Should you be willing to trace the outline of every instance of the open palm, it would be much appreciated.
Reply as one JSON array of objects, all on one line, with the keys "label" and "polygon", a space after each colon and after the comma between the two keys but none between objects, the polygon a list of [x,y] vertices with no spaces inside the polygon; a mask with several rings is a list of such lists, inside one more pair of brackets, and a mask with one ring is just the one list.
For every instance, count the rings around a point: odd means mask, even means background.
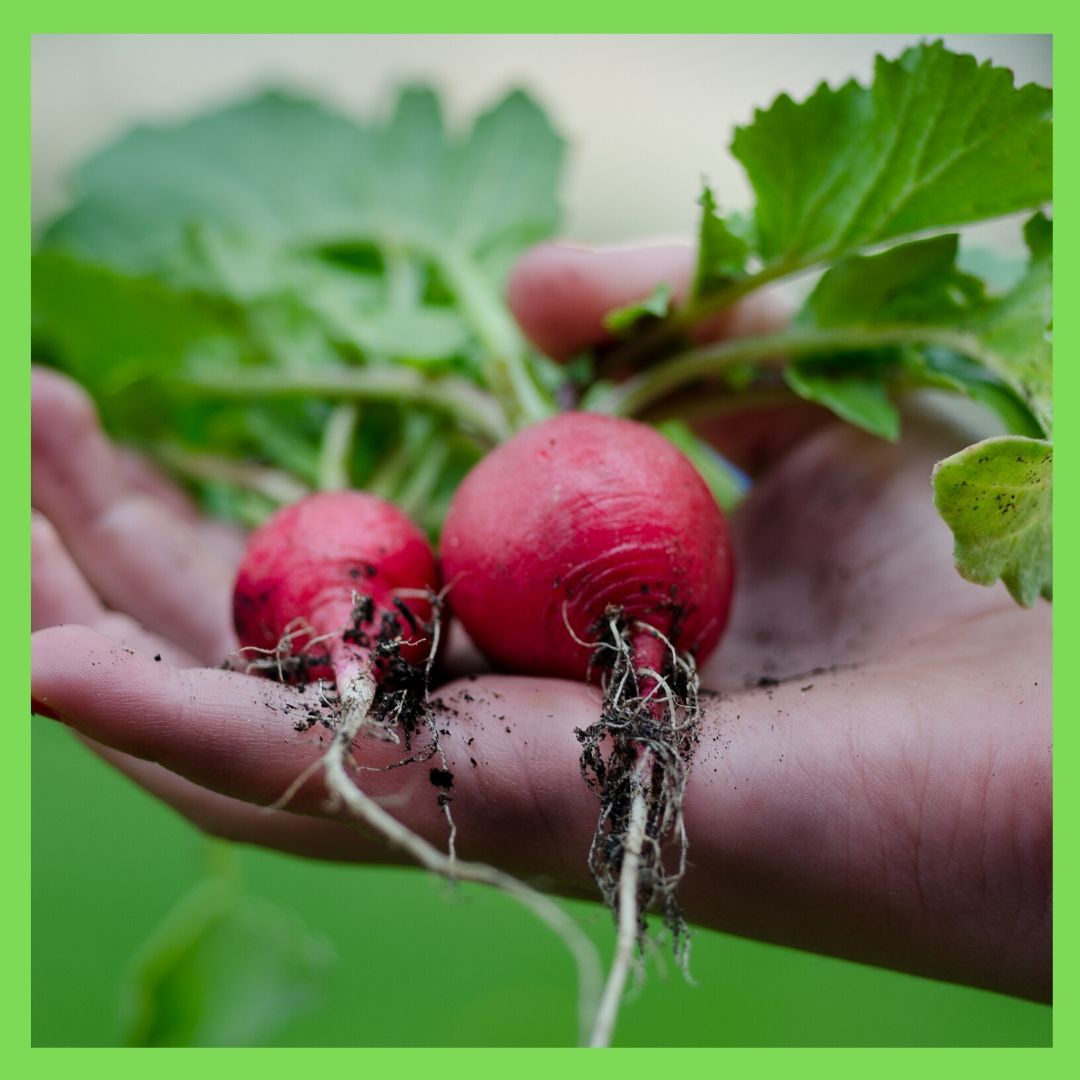
[{"label": "open palm", "polygon": [[[931,506],[931,464],[971,441],[971,434],[923,410],[908,415],[902,444],[890,446],[800,407],[747,418],[714,433],[725,450],[761,475],[732,520],[739,578],[730,631],[703,674],[710,696],[685,806],[692,861],[680,893],[690,920],[740,934],[1042,999],[1050,996],[1050,611],[1018,609],[1002,587],[981,589],[961,581],[951,564],[951,537]],[[228,616],[232,577],[243,539],[224,526],[200,520],[178,491],[107,443],[82,390],[52,372],[33,377],[33,698],[35,707],[74,727],[103,756],[210,833],[319,858],[383,861],[399,857],[330,814],[317,776],[282,810],[265,810],[322,751],[320,729],[295,731],[296,689],[215,668],[236,646]],[[595,690],[555,680],[469,674],[439,689],[452,720],[442,741],[453,775],[459,850],[570,894],[590,895],[586,857],[598,806],[581,779],[574,728],[593,723],[599,706]],[[510,298],[526,332],[553,355],[596,340],[604,311],[644,294],[654,281],[684,278],[692,259],[684,248],[656,248],[610,255],[546,248],[528,256],[515,274]],[[364,773],[364,786],[416,832],[444,846],[447,827],[423,768]],[[767,313],[749,308],[715,331],[738,334]],[[397,751],[366,742],[359,750],[366,765],[388,764]],[[478,659],[462,644],[450,666],[480,671]]]}]

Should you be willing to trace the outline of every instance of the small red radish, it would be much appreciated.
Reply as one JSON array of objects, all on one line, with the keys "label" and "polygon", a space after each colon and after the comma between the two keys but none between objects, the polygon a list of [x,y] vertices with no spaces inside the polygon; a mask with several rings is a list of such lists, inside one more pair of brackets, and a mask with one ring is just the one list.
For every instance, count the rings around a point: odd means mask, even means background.
[{"label": "small red radish", "polygon": [[[454,827],[447,797],[442,791],[436,799],[449,824],[449,852],[445,854],[407,827],[365,792],[346,764],[352,760],[355,736],[365,727],[380,684],[396,681],[400,666],[386,663],[397,658],[419,666],[437,645],[439,621],[431,600],[437,588],[437,567],[427,539],[402,511],[380,498],[354,490],[315,494],[279,511],[251,535],[237,578],[234,595],[234,620],[242,646],[267,652],[273,665],[284,650],[278,646],[295,641],[306,660],[298,675],[303,678],[335,677],[341,701],[334,736],[321,757],[307,767],[274,806],[284,807],[316,769],[324,770],[330,808],[341,808],[392,846],[411,855],[420,865],[453,881],[474,881],[502,890],[532,910],[566,943],[577,964],[583,1027],[590,1020],[600,979],[600,963],[591,942],[561,908],[529,886],[490,866],[457,858],[454,848]],[[431,753],[441,755],[437,729],[427,716],[432,739]],[[379,734],[394,737],[384,726]],[[391,719],[401,711],[395,704]]]},{"label": "small red radish", "polygon": [[424,535],[400,509],[377,497],[357,490],[316,493],[277,512],[250,536],[237,577],[234,593],[234,622],[242,647],[280,654],[279,645],[293,634],[309,660],[300,677],[307,679],[335,678],[345,715],[350,708],[365,717],[374,699],[377,683],[387,669],[387,658],[377,646],[377,640],[396,640],[402,657],[412,663],[422,662],[431,647],[423,629],[431,616],[431,604],[423,595],[437,588],[437,572],[432,551]]},{"label": "small red radish", "polygon": [[[445,520],[441,543],[442,575],[451,586],[448,600],[474,641],[490,660],[516,672],[583,679],[595,654],[584,642],[594,642],[610,608],[618,609],[626,621],[650,625],[700,663],[716,647],[727,620],[733,588],[733,560],[725,518],[703,480],[682,453],[653,429],[633,421],[574,411],[527,428],[483,459],[467,476],[456,493]],[[663,645],[643,628],[634,635],[640,662],[652,668],[663,664]]]},{"label": "small red radish", "polygon": [[[665,437],[638,422],[579,412],[564,414],[525,429],[476,465],[456,492],[444,524],[440,553],[451,606],[477,645],[492,661],[518,672],[583,679],[594,665],[604,668],[604,700],[599,721],[576,734],[583,747],[582,769],[601,802],[601,816],[589,855],[590,868],[619,925],[616,952],[589,1042],[608,1046],[636,943],[645,933],[644,911],[658,899],[678,952],[685,959],[686,926],[674,894],[687,860],[682,804],[699,718],[696,666],[714,650],[728,619],[734,580],[732,552],[725,518],[694,466]],[[666,870],[661,850],[672,839],[680,849],[677,869]]]}]

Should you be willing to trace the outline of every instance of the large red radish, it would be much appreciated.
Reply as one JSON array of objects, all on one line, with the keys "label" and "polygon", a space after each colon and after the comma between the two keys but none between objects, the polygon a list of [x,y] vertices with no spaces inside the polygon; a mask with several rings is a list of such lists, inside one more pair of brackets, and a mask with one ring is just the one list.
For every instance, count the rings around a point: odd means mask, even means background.
[{"label": "large red radish", "polygon": [[[658,432],[637,422],[576,411],[530,426],[483,459],[462,482],[446,517],[441,544],[442,570],[452,607],[477,645],[497,664],[519,672],[582,679],[599,670],[604,693],[599,722],[575,733],[583,746],[582,770],[601,801],[601,816],[588,858],[595,878],[619,925],[616,955],[590,1040],[592,1045],[608,1045],[635,944],[645,933],[644,912],[657,901],[685,959],[686,927],[674,893],[687,861],[681,802],[696,741],[698,715],[696,666],[713,651],[727,622],[734,582],[732,551],[725,518],[693,464]],[[679,852],[675,868],[666,867],[662,847],[673,839]]]},{"label": "large red radish", "polygon": [[583,679],[596,655],[593,646],[609,612],[618,609],[625,624],[640,624],[633,634],[637,649],[652,663],[663,663],[663,645],[645,627],[651,627],[700,663],[714,650],[727,621],[734,580],[731,546],[724,516],[698,472],[679,450],[653,429],[636,422],[576,411],[529,427],[485,457],[462,482],[447,513],[440,548],[444,580],[452,584],[449,603],[488,658],[512,671]]}]

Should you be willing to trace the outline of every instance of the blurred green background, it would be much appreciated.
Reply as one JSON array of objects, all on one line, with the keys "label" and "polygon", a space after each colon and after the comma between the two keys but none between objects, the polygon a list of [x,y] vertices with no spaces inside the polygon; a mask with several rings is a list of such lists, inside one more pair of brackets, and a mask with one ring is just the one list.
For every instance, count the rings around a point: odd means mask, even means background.
[{"label": "blurred green background", "polygon": [[[235,848],[244,906],[217,934],[204,935],[198,958],[170,956],[181,973],[157,1000],[163,1029],[191,1037],[185,1018],[194,1013],[198,1041],[289,1046],[435,1046],[572,1045],[575,1037],[573,968],[563,948],[535,919],[507,898],[471,888],[451,897],[443,883],[410,870],[325,865],[256,850]],[[197,831],[93,756],[59,724],[37,717],[33,726],[33,1045],[38,1046],[117,1046],[131,1028],[122,1013],[135,959],[146,943],[159,929],[184,895],[205,879],[210,845]],[[623,1007],[615,1045],[756,1046],[1032,1046],[1051,1044],[1051,1008],[699,930],[693,940],[693,987],[665,956],[666,975],[651,962],[646,986]],[[613,938],[610,918],[598,905],[568,904],[608,957]]]}]

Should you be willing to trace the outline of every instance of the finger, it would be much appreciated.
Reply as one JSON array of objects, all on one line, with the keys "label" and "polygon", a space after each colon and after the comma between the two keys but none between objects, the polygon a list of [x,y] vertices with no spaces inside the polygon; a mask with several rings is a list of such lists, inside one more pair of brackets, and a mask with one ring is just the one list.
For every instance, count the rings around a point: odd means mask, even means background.
[{"label": "finger", "polygon": [[178,517],[194,522],[198,520],[199,514],[192,500],[143,456],[125,447],[115,446],[113,450],[114,459],[118,468],[121,485],[128,493],[146,495],[163,504]]},{"label": "finger", "polygon": [[216,554],[220,562],[227,568],[230,582],[234,577],[243,555],[247,540],[247,535],[243,529],[227,521],[203,517],[199,521],[197,527],[201,543],[209,550]]},{"label": "finger", "polygon": [[192,783],[160,766],[114,750],[91,740],[83,740],[95,753],[145,790],[170,806],[201,831],[224,840],[263,847],[302,857],[336,861],[401,862],[405,859],[346,824],[309,817],[282,810],[269,810],[224,796]]},{"label": "finger", "polygon": [[458,619],[449,619],[445,637],[445,645],[441,648],[437,659],[436,674],[439,682],[447,682],[453,679],[491,671],[490,663],[473,642]]},{"label": "finger", "polygon": [[685,296],[692,274],[694,251],[688,244],[667,244],[605,250],[547,243],[531,249],[515,264],[508,283],[508,302],[525,335],[542,351],[557,359],[565,359],[580,350],[601,343],[609,338],[603,324],[607,312],[645,298],[661,281],[670,285],[677,300]]},{"label": "finger", "polygon": [[[532,249],[514,266],[507,297],[523,332],[543,351],[560,360],[610,339],[603,322],[609,311],[645,298],[661,281],[671,285],[676,304],[685,298],[694,269],[695,252],[691,246],[674,244],[600,250],[551,244]],[[779,405],[759,405],[698,423],[698,430],[735,464],[753,477],[763,472],[809,433],[834,420],[828,410],[802,402],[786,401]],[[781,329],[791,318],[791,304],[777,293],[764,290],[708,318],[694,329],[693,338],[697,343],[767,334]],[[660,405],[661,413],[692,416],[701,410],[702,398],[699,388],[681,398]]]},{"label": "finger", "polygon": [[121,497],[124,489],[121,474],[111,448],[100,429],[94,408],[87,394],[76,384],[62,375],[41,367],[32,368],[32,491],[35,506],[44,511],[62,533],[73,531],[76,526],[96,518],[104,508]]},{"label": "finger", "polygon": [[[272,804],[326,751],[329,735],[320,724],[300,733],[295,726],[307,717],[316,695],[257,678],[211,669],[183,670],[152,662],[82,627],[59,627],[32,636],[32,700],[86,736],[117,750],[158,764],[196,784],[232,798],[264,806]],[[587,688],[553,682],[533,684],[491,677],[451,685],[442,692],[447,766],[454,775],[452,794],[461,852],[583,886],[587,853],[596,815],[595,799],[581,781],[574,727],[591,723],[598,708]],[[447,841],[446,820],[428,764],[360,775],[368,794],[389,803],[409,827],[443,849]],[[326,814],[327,798],[318,773],[298,791],[288,807],[301,813]],[[365,767],[384,767],[406,756],[403,748],[367,738],[356,747]]]},{"label": "finger", "polygon": [[[795,683],[708,701],[684,806],[692,858],[679,895],[691,920],[748,936],[1031,996],[1048,993],[1050,844],[1048,665],[1017,649],[988,658],[985,645],[1002,634],[1015,639],[1014,622],[983,625],[979,641],[942,639],[939,659],[918,668],[904,655],[888,666],[820,674],[811,685]],[[79,627],[34,634],[32,694],[78,730],[117,749],[156,762],[200,785],[244,801],[270,803],[320,751],[316,731],[295,733],[289,708],[303,697],[294,690],[219,671],[164,671]],[[575,730],[596,720],[600,705],[589,689],[560,681],[491,676],[445,687],[440,697],[459,851],[534,878],[537,874],[570,890],[588,888],[586,862],[598,815],[597,801],[581,779]],[[394,801],[395,814],[415,832],[444,847],[447,830],[425,766],[360,774],[370,795]],[[365,740],[356,748],[370,764],[387,764],[397,749]],[[322,797],[313,782],[298,797],[299,808],[317,812]],[[976,687],[997,687],[981,695],[978,716],[969,707]]]},{"label": "finger", "polygon": [[78,385],[52,372],[38,368],[33,372],[32,423],[32,488],[34,505],[48,516],[94,590],[107,605],[128,615],[208,662],[216,662],[236,648],[228,604],[231,589],[231,568],[203,543],[198,526],[150,496],[127,492],[115,454],[99,427],[92,403]]},{"label": "finger", "polygon": [[46,517],[37,511],[31,512],[31,629],[36,630],[67,623],[93,624],[105,612],[102,604],[65,551],[57,533]]},{"label": "finger", "polygon": [[67,624],[80,624],[150,657],[156,657],[177,666],[192,667],[199,663],[195,658],[169,641],[148,632],[131,618],[121,613],[106,610],[68,554],[50,522],[40,513],[32,512],[31,535],[31,583],[32,631]]},{"label": "finger", "polygon": [[[513,268],[508,287],[508,302],[524,333],[544,352],[560,360],[611,339],[603,321],[610,311],[644,299],[661,283],[670,286],[675,306],[686,298],[694,272],[695,249],[689,244],[668,244],[599,249],[556,244],[539,245],[525,254]],[[764,292],[714,315],[697,326],[694,337],[703,341],[760,335],[781,329],[790,319],[791,305],[775,292]]]},{"label": "finger", "polygon": [[178,517],[190,522],[208,546],[215,550],[226,565],[232,568],[239,564],[245,543],[245,534],[242,529],[227,522],[203,517],[191,498],[171,481],[162,471],[140,454],[123,447],[114,447],[121,469],[122,484],[128,493],[146,495],[164,506]]}]

